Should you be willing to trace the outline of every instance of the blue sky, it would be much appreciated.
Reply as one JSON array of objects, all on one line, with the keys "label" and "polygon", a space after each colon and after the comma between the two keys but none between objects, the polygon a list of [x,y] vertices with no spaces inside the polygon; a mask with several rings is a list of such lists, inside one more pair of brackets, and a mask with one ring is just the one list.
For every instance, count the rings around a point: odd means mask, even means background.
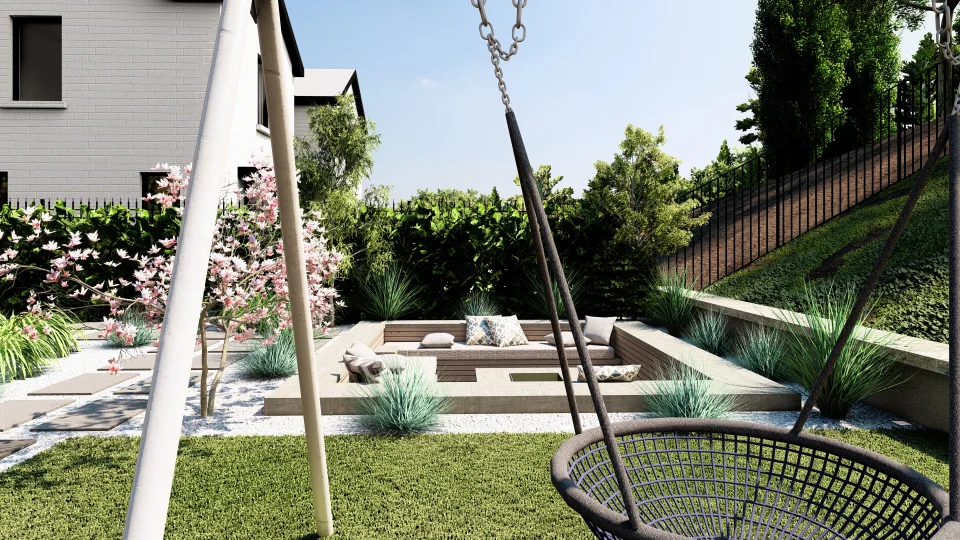
[{"label": "blue sky", "polygon": [[[554,172],[579,193],[593,175],[593,162],[612,159],[628,122],[653,132],[663,123],[668,140],[666,151],[681,160],[681,172],[707,164],[716,154],[722,139],[737,140],[734,121],[741,116],[734,107],[751,96],[744,77],[749,67],[755,0],[672,2],[621,0],[590,2],[566,0],[529,0],[522,17],[528,31],[518,55],[503,65],[507,85],[532,164],[552,164]],[[286,0],[306,68],[357,68],[366,113],[382,136],[382,145],[376,153],[371,183],[391,185],[396,200],[410,195],[420,188],[497,189],[504,195],[520,192],[511,182],[516,173],[499,96],[487,49],[478,32],[479,15],[468,0],[418,0],[393,3],[385,0]],[[487,0],[487,12],[504,47],[508,46],[515,12],[510,0]],[[901,50],[910,55],[928,25],[920,32],[904,36]]]}]

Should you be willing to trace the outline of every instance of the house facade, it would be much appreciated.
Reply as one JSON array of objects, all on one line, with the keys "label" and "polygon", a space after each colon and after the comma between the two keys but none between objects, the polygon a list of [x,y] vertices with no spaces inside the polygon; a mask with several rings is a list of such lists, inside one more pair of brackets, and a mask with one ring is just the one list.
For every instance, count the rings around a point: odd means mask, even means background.
[{"label": "house facade", "polygon": [[[139,201],[154,185],[156,163],[185,164],[192,160],[222,4],[217,1],[132,0],[33,0],[0,4],[0,203],[17,199],[53,201],[57,199]],[[248,20],[241,76],[223,178],[225,196],[239,183],[251,154],[261,148],[269,150],[269,120],[264,99],[255,11]],[[292,99],[320,103],[326,96],[294,95],[295,81],[306,74],[285,6],[281,0],[281,23],[287,53],[280,58]],[[304,107],[288,107],[291,116],[302,116],[296,110]]]}]

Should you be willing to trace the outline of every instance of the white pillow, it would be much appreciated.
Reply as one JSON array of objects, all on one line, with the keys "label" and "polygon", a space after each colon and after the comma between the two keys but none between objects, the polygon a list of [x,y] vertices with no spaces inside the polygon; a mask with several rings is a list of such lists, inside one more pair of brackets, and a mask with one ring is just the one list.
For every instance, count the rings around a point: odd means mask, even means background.
[{"label": "white pillow", "polygon": [[368,359],[373,360],[377,359],[377,354],[367,344],[360,342],[355,342],[345,351],[345,355],[354,356],[363,359]]},{"label": "white pillow", "polygon": [[[564,348],[565,347],[574,347],[576,346],[572,332],[567,331],[561,333]],[[548,343],[552,345],[556,345],[554,333],[551,333],[544,336],[544,340]],[[585,336],[584,339],[586,344],[591,343],[591,339]]]},{"label": "white pillow", "polygon": [[454,345],[455,337],[448,333],[431,333],[424,337],[420,344],[424,348],[450,348]]},{"label": "white pillow", "polygon": [[595,317],[587,316],[583,331],[585,336],[589,338],[593,342],[600,345],[609,345],[611,336],[614,328],[616,317]]},{"label": "white pillow", "polygon": [[504,316],[487,320],[494,342],[497,347],[503,347],[524,345],[528,345],[528,341],[522,328],[516,316],[512,315],[508,317]]}]

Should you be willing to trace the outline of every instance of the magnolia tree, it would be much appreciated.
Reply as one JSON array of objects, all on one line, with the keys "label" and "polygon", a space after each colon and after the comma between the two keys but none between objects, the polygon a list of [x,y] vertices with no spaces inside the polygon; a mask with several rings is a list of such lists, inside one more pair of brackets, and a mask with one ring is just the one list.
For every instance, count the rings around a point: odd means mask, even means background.
[{"label": "magnolia tree", "polygon": [[[229,206],[218,215],[199,325],[202,365],[200,389],[200,412],[203,417],[213,413],[216,391],[229,360],[227,353],[230,340],[247,341],[259,331],[267,345],[292,324],[273,167],[268,156],[254,155],[250,161],[257,171],[246,179],[248,187],[236,193],[243,205]],[[51,301],[63,295],[108,306],[109,310],[101,337],[111,335],[131,345],[137,330],[136,326],[123,320],[123,314],[131,310],[141,311],[150,326],[160,329],[169,291],[172,270],[177,248],[177,238],[160,239],[144,253],[128,253],[121,249],[113,253],[99,253],[97,232],[69,232],[69,240],[62,244],[52,239],[44,226],[52,217],[42,208],[24,208],[21,219],[32,226],[32,235],[8,237],[13,247],[0,254],[0,279],[13,280],[32,273],[42,275],[42,289]],[[318,332],[325,332],[338,294],[329,286],[341,260],[341,254],[329,248],[317,213],[308,211],[303,217],[304,247],[312,321]],[[169,173],[157,183],[158,193],[145,197],[165,211],[183,212],[191,167],[180,168],[164,165],[156,167]],[[105,257],[116,257],[104,263],[110,266],[120,266],[120,260],[134,261],[136,269],[130,277],[98,283],[85,273],[85,263]],[[207,328],[212,326],[225,333],[219,366],[213,379],[209,383]],[[48,268],[17,263],[20,251],[37,249],[50,253]],[[115,374],[122,369],[119,360],[111,361],[110,371]],[[32,293],[32,308],[42,312],[43,308]],[[27,336],[36,335],[36,329],[25,329]]]}]

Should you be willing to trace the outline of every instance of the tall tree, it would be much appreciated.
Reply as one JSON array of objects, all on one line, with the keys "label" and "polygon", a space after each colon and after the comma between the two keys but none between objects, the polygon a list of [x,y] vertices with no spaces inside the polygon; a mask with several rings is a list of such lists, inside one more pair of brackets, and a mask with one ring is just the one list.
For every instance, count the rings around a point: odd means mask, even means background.
[{"label": "tall tree", "polygon": [[350,94],[338,97],[336,104],[316,106],[308,109],[309,136],[295,139],[296,162],[300,173],[301,202],[305,205],[312,203],[324,204],[333,192],[353,192],[355,201],[363,179],[369,177],[373,166],[373,151],[380,145],[380,136],[376,133],[374,123],[357,114],[354,97]]},{"label": "tall tree", "polygon": [[800,166],[819,156],[824,147],[822,140],[831,138],[832,134],[822,137],[821,130],[828,120],[838,117],[843,111],[841,92],[847,82],[846,63],[850,57],[851,43],[844,6],[834,0],[759,0],[752,44],[753,67],[747,77],[757,97],[737,109],[752,114],[752,118],[738,122],[738,130],[756,129],[756,136],[740,139],[747,144],[758,138],[767,150],[768,159],[772,159],[781,167]]}]

